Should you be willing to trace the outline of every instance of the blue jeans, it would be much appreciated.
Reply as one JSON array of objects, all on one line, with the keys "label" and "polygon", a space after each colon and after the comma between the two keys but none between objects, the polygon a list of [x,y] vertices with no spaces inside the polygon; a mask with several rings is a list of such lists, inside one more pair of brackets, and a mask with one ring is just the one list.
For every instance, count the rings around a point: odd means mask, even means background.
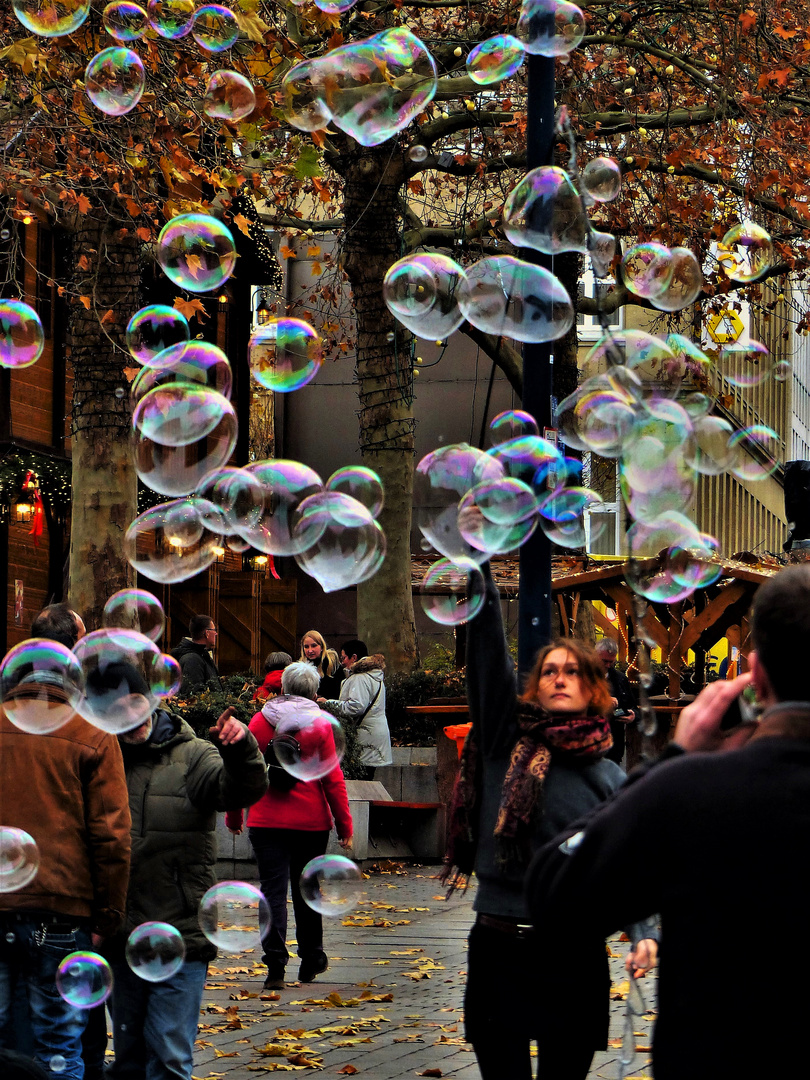
[{"label": "blue jeans", "polygon": [[163,982],[151,983],[136,976],[124,962],[112,964],[114,982],[112,1009],[115,1062],[106,1072],[117,1080],[191,1080],[194,1046],[208,966],[204,961],[187,961],[175,975]]},{"label": "blue jeans", "polygon": [[8,1024],[15,996],[24,995],[33,1039],[35,1060],[49,1071],[53,1057],[62,1057],[66,1065],[59,1075],[66,1080],[81,1080],[84,1076],[81,1040],[87,1017],[86,1012],[67,1003],[58,993],[55,983],[56,970],[63,959],[72,952],[91,949],[90,930],[69,916],[58,916],[58,923],[32,913],[1,912],[0,917],[0,1034],[0,1045],[10,1046],[10,1034]]}]

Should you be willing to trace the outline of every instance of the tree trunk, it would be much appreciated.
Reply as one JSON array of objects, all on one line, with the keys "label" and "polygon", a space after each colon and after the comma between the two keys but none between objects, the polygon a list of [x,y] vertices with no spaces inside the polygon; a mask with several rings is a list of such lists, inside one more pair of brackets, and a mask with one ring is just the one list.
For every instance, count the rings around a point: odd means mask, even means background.
[{"label": "tree trunk", "polygon": [[[122,369],[133,364],[124,344],[124,333],[128,320],[138,307],[139,257],[137,242],[131,234],[122,235],[114,217],[101,221],[88,214],[77,217],[71,261],[72,270],[71,291],[74,295],[69,324],[69,356],[74,376],[72,423],[72,503],[69,600],[83,618],[89,630],[100,628],[104,603],[115,591],[132,586],[136,575],[123,554],[124,534],[137,513],[137,481],[130,441],[129,387]],[[75,297],[88,296],[89,309]]]},{"label": "tree trunk", "polygon": [[[367,642],[370,650],[385,652],[389,671],[411,670],[418,662],[411,582],[410,540],[412,511],[414,455],[413,374],[409,334],[396,322],[384,303],[381,286],[386,272],[400,254],[398,198],[404,177],[401,155],[391,151],[390,143],[378,148],[364,148],[354,144],[340,157],[340,170],[345,178],[343,264],[352,288],[357,330],[357,372],[360,402],[360,440],[363,463],[377,472],[385,489],[385,506],[378,520],[387,538],[387,556],[381,568],[370,580],[358,586],[358,636]],[[387,340],[391,332],[397,334],[394,343]]]}]

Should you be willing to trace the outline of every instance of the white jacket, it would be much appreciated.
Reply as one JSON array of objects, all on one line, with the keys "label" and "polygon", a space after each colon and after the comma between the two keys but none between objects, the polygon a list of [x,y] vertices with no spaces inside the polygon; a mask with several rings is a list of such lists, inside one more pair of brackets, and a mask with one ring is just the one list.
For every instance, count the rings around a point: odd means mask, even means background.
[{"label": "white jacket", "polygon": [[385,658],[379,654],[362,658],[355,663],[341,686],[339,699],[329,702],[341,719],[357,720],[366,713],[359,725],[358,732],[361,749],[360,759],[363,765],[374,767],[392,764],[391,741],[385,711],[386,693],[384,681]]}]

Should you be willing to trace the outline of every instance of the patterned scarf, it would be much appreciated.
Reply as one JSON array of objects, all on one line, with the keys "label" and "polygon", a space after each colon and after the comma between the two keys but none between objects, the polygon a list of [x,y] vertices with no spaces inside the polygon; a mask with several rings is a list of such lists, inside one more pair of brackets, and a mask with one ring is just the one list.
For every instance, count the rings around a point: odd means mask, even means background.
[{"label": "patterned scarf", "polygon": [[[517,721],[520,734],[513,748],[503,786],[495,830],[499,864],[505,871],[526,865],[530,854],[530,842],[541,814],[544,782],[552,759],[576,759],[595,762],[604,756],[612,745],[609,723],[603,718],[584,715],[550,714],[537,704],[520,700],[517,704]],[[448,847],[442,879],[452,893],[458,886],[465,886],[473,871],[477,852],[482,773],[481,754],[471,731],[464,743],[458,777],[451,802],[448,832]]]}]

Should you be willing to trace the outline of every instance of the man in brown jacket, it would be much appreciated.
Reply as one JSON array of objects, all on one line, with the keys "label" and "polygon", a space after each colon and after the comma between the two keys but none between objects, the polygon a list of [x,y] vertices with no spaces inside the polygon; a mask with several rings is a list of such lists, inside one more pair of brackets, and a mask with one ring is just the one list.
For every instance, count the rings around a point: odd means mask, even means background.
[{"label": "man in brown jacket", "polygon": [[120,927],[124,914],[129,868],[131,818],[119,741],[76,716],[51,734],[33,735],[15,728],[0,709],[0,828],[25,830],[35,841],[40,855],[36,876],[16,890],[0,892],[0,1047],[8,1035],[6,1026],[16,986],[26,991],[37,1062],[68,1080],[82,1080],[81,1037],[87,1014],[62,1000],[55,986],[55,973],[63,958],[74,951],[93,949]]}]

